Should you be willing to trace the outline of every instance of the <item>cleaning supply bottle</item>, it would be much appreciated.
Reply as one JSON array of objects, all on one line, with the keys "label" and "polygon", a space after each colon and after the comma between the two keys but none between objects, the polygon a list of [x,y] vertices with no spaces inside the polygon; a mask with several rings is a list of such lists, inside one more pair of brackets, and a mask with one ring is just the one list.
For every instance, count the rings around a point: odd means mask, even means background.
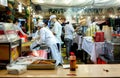
[{"label": "cleaning supply bottle", "polygon": [[75,52],[70,52],[70,71],[75,71],[76,69],[76,57],[74,53]]}]

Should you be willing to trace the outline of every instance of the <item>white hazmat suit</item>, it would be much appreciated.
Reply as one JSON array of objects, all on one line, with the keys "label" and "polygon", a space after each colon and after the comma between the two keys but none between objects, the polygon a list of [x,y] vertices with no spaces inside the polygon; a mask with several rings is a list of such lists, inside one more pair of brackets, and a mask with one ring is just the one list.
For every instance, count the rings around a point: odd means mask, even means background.
[{"label": "white hazmat suit", "polygon": [[52,56],[53,59],[56,60],[56,65],[61,64],[62,64],[62,57],[60,51],[58,50],[57,43],[58,43],[55,37],[52,32],[48,29],[44,27],[42,27],[44,26],[38,23],[38,26],[41,26],[40,33],[40,39],[38,40],[36,45],[39,44],[43,43],[43,42],[50,48]]}]

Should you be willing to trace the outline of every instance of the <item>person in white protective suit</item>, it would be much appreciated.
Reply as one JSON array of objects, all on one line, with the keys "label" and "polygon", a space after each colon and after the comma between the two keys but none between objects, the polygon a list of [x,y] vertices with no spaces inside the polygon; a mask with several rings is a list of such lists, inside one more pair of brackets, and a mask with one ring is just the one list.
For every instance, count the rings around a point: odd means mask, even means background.
[{"label": "person in white protective suit", "polygon": [[25,33],[23,31],[19,25],[19,20],[17,19],[16,18],[13,22],[15,29],[17,32],[17,33],[21,33],[19,34],[26,36],[27,37],[29,36]]},{"label": "person in white protective suit", "polygon": [[33,37],[32,41],[35,41],[30,45],[30,49],[33,50],[39,50],[40,48],[39,42],[40,36],[40,28],[41,27],[37,26],[37,31],[36,31],[34,36]]},{"label": "person in white protective suit", "polygon": [[[37,36],[40,36],[35,38],[37,38],[37,42],[36,40],[33,44],[35,45],[31,45],[31,49],[35,46],[41,44],[44,42],[50,49],[51,50],[51,54],[53,59],[56,60],[56,65],[62,64],[62,60],[61,56],[62,58],[60,51],[58,49],[57,45],[57,41],[55,37],[52,32],[48,29],[44,27],[44,23],[43,22],[39,22],[38,25],[38,29],[36,33]],[[39,34],[40,35],[38,35],[38,34]],[[36,42],[36,45],[35,44]]]},{"label": "person in white protective suit", "polygon": [[61,38],[62,32],[62,28],[61,24],[57,21],[56,16],[57,15],[51,15],[50,17],[50,21],[54,23],[54,25],[51,31],[52,31],[55,36],[58,40],[58,44],[57,44],[59,48],[60,52],[61,50],[61,46],[62,42]]},{"label": "person in white protective suit", "polygon": [[62,32],[62,28],[61,24],[57,21],[56,16],[57,15],[51,15],[50,17],[50,21],[54,23],[54,25],[52,29],[52,31],[53,33],[60,42],[61,43],[62,43],[61,36]]}]

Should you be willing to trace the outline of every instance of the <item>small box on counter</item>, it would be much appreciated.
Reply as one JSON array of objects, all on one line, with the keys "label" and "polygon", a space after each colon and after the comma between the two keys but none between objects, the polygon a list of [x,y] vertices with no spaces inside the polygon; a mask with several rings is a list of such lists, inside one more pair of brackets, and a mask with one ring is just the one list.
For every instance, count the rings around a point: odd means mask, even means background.
[{"label": "small box on counter", "polygon": [[11,64],[13,65],[8,65],[6,66],[8,73],[8,74],[12,74],[16,75],[25,73],[27,70],[27,66],[25,65],[19,65]]}]

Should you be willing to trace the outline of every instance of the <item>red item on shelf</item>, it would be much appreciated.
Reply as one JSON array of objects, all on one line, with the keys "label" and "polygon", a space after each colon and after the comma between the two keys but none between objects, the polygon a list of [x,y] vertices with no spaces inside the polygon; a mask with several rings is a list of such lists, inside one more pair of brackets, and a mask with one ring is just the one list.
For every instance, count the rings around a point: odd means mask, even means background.
[{"label": "red item on shelf", "polygon": [[27,36],[23,35],[20,31],[17,31],[18,34],[20,38],[24,39],[25,42],[27,42]]},{"label": "red item on shelf", "polygon": [[104,42],[104,32],[96,32],[95,37],[95,42]]}]

